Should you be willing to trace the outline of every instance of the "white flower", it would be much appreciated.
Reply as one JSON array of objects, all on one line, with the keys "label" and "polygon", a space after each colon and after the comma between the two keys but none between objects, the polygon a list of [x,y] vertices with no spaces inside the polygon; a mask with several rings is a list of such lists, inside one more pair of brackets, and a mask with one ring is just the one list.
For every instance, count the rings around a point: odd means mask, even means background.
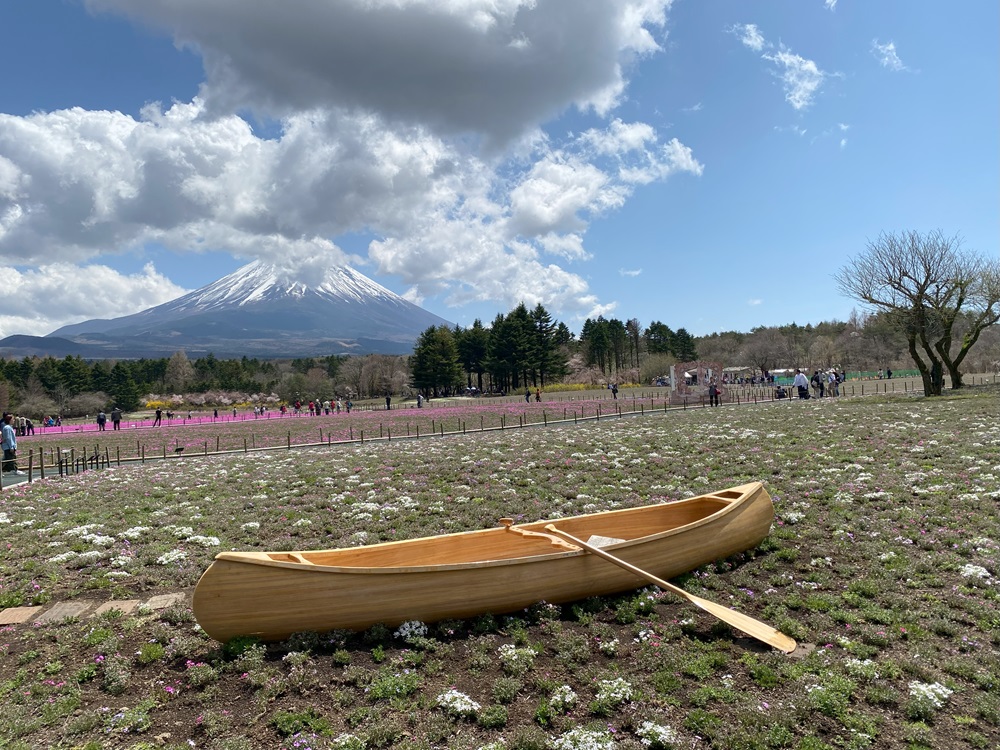
[{"label": "white flower", "polygon": [[535,653],[531,648],[518,648],[511,644],[503,644],[498,649],[498,654],[501,664],[506,671],[513,673],[524,673],[534,665]]},{"label": "white flower", "polygon": [[920,700],[925,700],[929,702],[936,708],[941,708],[944,702],[953,692],[953,691],[937,682],[928,684],[917,681],[911,681],[909,684],[909,694]]},{"label": "white flower", "polygon": [[614,656],[618,654],[619,642],[618,638],[614,638],[606,641],[600,641],[597,648],[604,654],[608,656]]},{"label": "white flower", "polygon": [[845,661],[845,666],[846,670],[851,676],[863,678],[867,680],[876,680],[880,676],[877,670],[877,665],[870,659],[860,660],[856,658],[850,658]]},{"label": "white flower", "polygon": [[987,580],[991,578],[989,571],[985,568],[981,566],[972,564],[966,564],[961,567],[959,571],[962,576],[968,578],[975,578]]},{"label": "white flower", "polygon": [[616,746],[613,738],[608,731],[589,729],[578,726],[556,738],[551,742],[553,750],[613,750]]},{"label": "white flower", "polygon": [[448,713],[458,718],[474,716],[481,706],[467,695],[454,689],[449,690],[437,696],[436,705],[444,710]]},{"label": "white flower", "polygon": [[559,713],[564,713],[570,709],[577,702],[577,694],[572,690],[570,686],[564,684],[556,689],[551,696],[549,700],[549,704],[552,709]]},{"label": "white flower", "polygon": [[419,621],[408,621],[401,624],[398,629],[394,632],[394,636],[408,642],[417,637],[425,637],[429,631],[427,626],[423,623]]},{"label": "white flower", "polygon": [[670,727],[661,725],[646,721],[640,727],[637,732],[643,746],[649,747],[654,744],[658,744],[661,746],[669,746],[678,742],[680,738],[677,732]]},{"label": "white flower", "polygon": [[633,691],[631,684],[627,681],[621,678],[617,678],[612,680],[603,680],[598,683],[597,702],[619,705],[632,699]]},{"label": "white flower", "polygon": [[186,542],[195,543],[205,547],[220,546],[220,540],[216,537],[210,537],[195,535],[187,538]]},{"label": "white flower", "polygon": [[187,553],[181,550],[176,549],[164,554],[157,558],[157,563],[161,565],[168,565],[173,562],[180,560],[184,560],[187,556]]},{"label": "white flower", "polygon": [[100,527],[100,524],[89,524],[71,529],[64,532],[66,535],[75,536],[81,536],[88,533],[92,530]]},{"label": "white flower", "polygon": [[338,736],[332,740],[332,747],[338,750],[364,750],[365,746],[365,741],[355,735],[345,733]]}]

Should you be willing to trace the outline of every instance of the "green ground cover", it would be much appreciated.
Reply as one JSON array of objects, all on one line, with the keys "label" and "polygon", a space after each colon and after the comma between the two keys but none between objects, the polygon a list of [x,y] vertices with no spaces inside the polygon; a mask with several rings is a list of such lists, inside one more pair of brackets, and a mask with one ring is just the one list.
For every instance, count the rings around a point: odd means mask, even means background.
[{"label": "green ground cover", "polygon": [[532,520],[674,499],[760,479],[773,495],[777,516],[773,531],[759,550],[700,569],[676,581],[693,593],[738,608],[817,648],[800,659],[767,650],[681,601],[649,589],[560,607],[536,606],[520,614],[359,633],[299,634],[281,644],[216,643],[199,632],[188,607],[0,629],[0,747],[145,748],[629,748],[994,748],[1000,745],[1000,454],[1000,390],[986,386],[932,400],[900,395],[649,413],[584,423],[423,439],[149,462],[6,488],[0,496],[0,607],[82,599],[130,599],[191,589],[216,552],[226,549],[303,549],[360,544],[493,526],[502,515]]}]

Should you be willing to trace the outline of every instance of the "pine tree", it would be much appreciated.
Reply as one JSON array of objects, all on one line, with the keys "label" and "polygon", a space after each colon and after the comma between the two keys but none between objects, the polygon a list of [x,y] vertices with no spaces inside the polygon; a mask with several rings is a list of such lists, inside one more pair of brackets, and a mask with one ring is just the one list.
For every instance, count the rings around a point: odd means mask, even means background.
[{"label": "pine tree", "polygon": [[125,411],[134,411],[140,406],[140,391],[126,365],[120,362],[112,368],[108,378],[109,387],[107,391],[113,401],[113,405],[118,407]]}]

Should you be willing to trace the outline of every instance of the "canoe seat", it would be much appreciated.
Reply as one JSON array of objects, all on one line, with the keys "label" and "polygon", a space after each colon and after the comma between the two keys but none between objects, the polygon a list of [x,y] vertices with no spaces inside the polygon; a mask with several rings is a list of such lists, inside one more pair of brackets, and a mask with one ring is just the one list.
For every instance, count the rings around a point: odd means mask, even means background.
[{"label": "canoe seat", "polygon": [[588,544],[597,547],[603,547],[623,542],[626,540],[622,539],[614,538],[597,535],[592,535],[587,541]]}]

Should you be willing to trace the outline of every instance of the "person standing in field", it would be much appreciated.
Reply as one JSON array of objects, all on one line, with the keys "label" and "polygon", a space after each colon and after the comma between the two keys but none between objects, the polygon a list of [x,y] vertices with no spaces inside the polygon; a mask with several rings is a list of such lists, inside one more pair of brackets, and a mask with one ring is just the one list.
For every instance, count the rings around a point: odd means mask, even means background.
[{"label": "person standing in field", "polygon": [[153,426],[161,425],[162,413],[162,409],[158,407],[155,411],[155,415],[154,419]]},{"label": "person standing in field", "polygon": [[809,399],[809,383],[801,369],[797,369],[793,384],[797,389],[799,399]]},{"label": "person standing in field", "polygon": [[719,397],[719,387],[714,377],[710,382],[708,390],[710,401],[710,406],[720,406]]},{"label": "person standing in field", "polygon": [[104,431],[106,428],[106,424],[107,418],[105,412],[101,409],[98,414],[96,419],[99,431]]},{"label": "person standing in field", "polygon": [[122,412],[120,408],[116,406],[113,409],[111,413],[111,419],[113,426],[113,430],[120,430],[120,426],[122,418]]},{"label": "person standing in field", "polygon": [[13,414],[5,414],[3,418],[3,424],[0,428],[0,446],[3,450],[3,458],[2,471],[5,473],[12,473],[16,475],[25,475],[25,472],[19,470],[17,466],[16,457],[17,444],[15,430],[13,426]]}]

